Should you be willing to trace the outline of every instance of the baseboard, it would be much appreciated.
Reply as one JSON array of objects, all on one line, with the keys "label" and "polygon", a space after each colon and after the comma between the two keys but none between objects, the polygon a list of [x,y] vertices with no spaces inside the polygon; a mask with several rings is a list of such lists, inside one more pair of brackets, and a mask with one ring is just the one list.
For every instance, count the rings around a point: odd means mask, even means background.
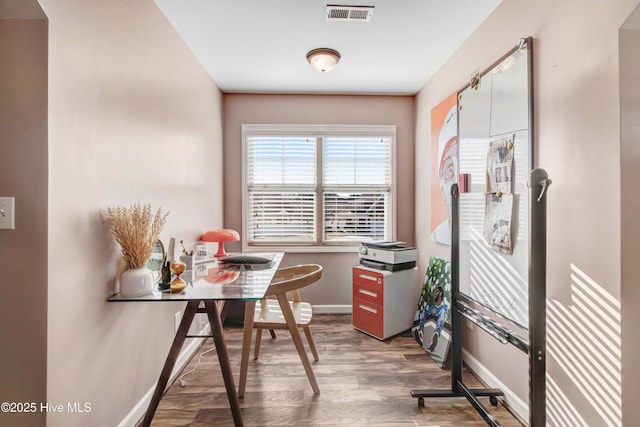
[{"label": "baseboard", "polygon": [[[155,382],[151,387],[118,425],[118,427],[135,427],[144,416],[154,393],[157,382]],[[188,340],[188,345],[185,346],[179,355],[169,380],[168,385],[171,385],[181,371],[188,363],[192,357],[197,351],[202,343],[198,338],[194,340]],[[204,335],[210,335],[210,328],[208,324],[198,333]]]},{"label": "baseboard", "polygon": [[312,307],[313,313],[318,314],[352,314],[352,305],[313,305]]},{"label": "baseboard", "polygon": [[473,356],[465,350],[463,350],[463,361],[476,376],[490,388],[498,388],[504,392],[504,402],[511,412],[522,420],[529,421],[529,409],[527,404],[514,393]]}]

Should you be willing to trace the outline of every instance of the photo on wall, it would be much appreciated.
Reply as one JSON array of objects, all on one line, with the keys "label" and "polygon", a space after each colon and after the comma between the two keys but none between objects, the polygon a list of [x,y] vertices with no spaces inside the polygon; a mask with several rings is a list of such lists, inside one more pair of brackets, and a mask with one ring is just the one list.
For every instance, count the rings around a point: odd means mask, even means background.
[{"label": "photo on wall", "polygon": [[451,341],[451,262],[431,256],[429,262],[417,308],[412,333],[417,342],[440,367],[444,368],[447,359]]},{"label": "photo on wall", "polygon": [[451,245],[451,186],[458,181],[458,146],[457,123],[457,93],[453,93],[431,110],[431,236],[434,242]]}]

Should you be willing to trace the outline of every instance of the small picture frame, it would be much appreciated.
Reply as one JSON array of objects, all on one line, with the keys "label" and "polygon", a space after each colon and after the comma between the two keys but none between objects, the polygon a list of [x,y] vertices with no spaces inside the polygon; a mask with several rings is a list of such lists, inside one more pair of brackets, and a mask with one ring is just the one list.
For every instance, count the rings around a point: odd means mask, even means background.
[{"label": "small picture frame", "polygon": [[194,256],[190,255],[182,255],[184,256],[180,256],[180,261],[184,262],[186,265],[186,269],[190,270],[193,269],[194,263]]},{"label": "small picture frame", "polygon": [[197,245],[196,248],[195,256],[195,260],[198,261],[206,260],[209,256],[208,246],[206,245]]}]

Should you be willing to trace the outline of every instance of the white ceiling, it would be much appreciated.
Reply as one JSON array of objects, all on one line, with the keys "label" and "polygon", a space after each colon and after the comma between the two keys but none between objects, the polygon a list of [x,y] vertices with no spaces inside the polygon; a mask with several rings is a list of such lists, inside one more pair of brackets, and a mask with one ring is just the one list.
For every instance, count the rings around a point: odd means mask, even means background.
[{"label": "white ceiling", "polygon": [[[223,92],[232,93],[295,93],[412,95],[418,92],[434,73],[493,10],[503,0],[357,0],[338,3],[334,0],[154,0],[196,55]],[[330,22],[325,19],[327,4],[349,6],[375,6],[371,22]],[[306,60],[306,52],[317,47],[328,47],[338,50],[342,57],[335,69],[328,73],[320,73],[312,69]]]}]

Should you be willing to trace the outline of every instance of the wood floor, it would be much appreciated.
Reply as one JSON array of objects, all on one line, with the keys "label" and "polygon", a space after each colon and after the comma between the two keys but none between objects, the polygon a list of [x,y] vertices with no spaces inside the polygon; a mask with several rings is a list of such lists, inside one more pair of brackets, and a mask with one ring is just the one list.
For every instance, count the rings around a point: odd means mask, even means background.
[{"label": "wood floor", "polygon": [[[485,427],[486,423],[464,398],[427,398],[422,409],[410,395],[411,389],[450,388],[450,371],[441,369],[433,363],[408,332],[381,342],[352,328],[350,315],[314,315],[312,328],[320,359],[312,364],[321,389],[321,394],[314,395],[289,335],[284,331],[277,331],[277,338],[273,341],[268,333],[263,335],[260,359],[250,361],[246,392],[241,404],[245,426],[378,426]],[[207,339],[183,372],[184,387],[177,379],[170,387],[161,401],[153,421],[152,426],[234,426],[215,351],[211,339]],[[242,329],[237,327],[224,327],[237,388],[242,338]],[[487,398],[479,398],[504,427],[522,427],[521,423],[500,403],[497,407],[491,407]],[[471,374],[465,371],[464,383],[471,388],[483,387]]]}]

